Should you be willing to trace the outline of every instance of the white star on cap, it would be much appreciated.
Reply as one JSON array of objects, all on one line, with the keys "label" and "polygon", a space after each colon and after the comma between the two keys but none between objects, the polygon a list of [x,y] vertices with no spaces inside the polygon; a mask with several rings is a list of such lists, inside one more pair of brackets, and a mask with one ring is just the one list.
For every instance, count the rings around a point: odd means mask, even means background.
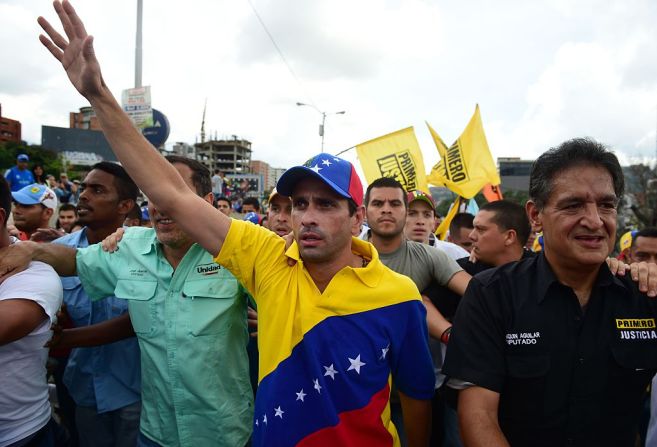
[{"label": "white star on cap", "polygon": [[319,167],[317,164],[314,166],[309,168],[312,170],[317,173],[319,173],[319,171],[323,168]]},{"label": "white star on cap", "polygon": [[267,418],[266,413],[263,418],[263,423],[266,424],[267,424]]},{"label": "white star on cap", "polygon": [[382,354],[380,358],[381,360],[385,359],[389,350],[389,345],[390,347],[389,343],[386,347],[381,349],[382,350]]},{"label": "white star on cap", "polygon": [[321,385],[319,385],[318,379],[315,379],[313,380],[314,384],[314,390],[315,388],[320,395],[321,393]]},{"label": "white star on cap", "polygon": [[348,371],[353,370],[355,370],[359,375],[360,373],[360,368],[365,365],[367,364],[363,362],[362,363],[360,358],[360,354],[354,359],[348,358],[351,364],[349,368],[348,367]]},{"label": "white star on cap", "polygon": [[334,381],[335,379],[335,375],[338,374],[338,371],[334,369],[334,365],[332,363],[329,367],[323,366],[324,367],[326,371],[324,375],[325,376],[330,376]]},{"label": "white star on cap", "polygon": [[275,417],[280,417],[282,420],[284,411],[282,410],[280,406],[274,409],[275,413]]},{"label": "white star on cap", "polygon": [[322,164],[326,166],[330,166],[332,164],[328,159],[324,159],[323,161],[322,159]]},{"label": "white star on cap", "polygon": [[302,400],[300,401],[304,402],[304,397],[306,396],[306,392],[305,394],[302,388],[300,391],[300,392],[295,393],[297,396],[296,400]]},{"label": "white star on cap", "polygon": [[258,426],[259,426],[259,421],[257,418],[255,421],[255,425]]}]

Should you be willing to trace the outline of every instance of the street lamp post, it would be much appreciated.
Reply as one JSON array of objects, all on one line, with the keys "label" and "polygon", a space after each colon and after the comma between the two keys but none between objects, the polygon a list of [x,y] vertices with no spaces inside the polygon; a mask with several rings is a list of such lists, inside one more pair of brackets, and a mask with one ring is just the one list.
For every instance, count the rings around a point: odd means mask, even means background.
[{"label": "street lamp post", "polygon": [[300,102],[297,102],[296,105],[299,106],[306,106],[311,107],[317,111],[322,117],[322,121],[319,127],[319,135],[321,138],[321,151],[323,154],[324,150],[325,123],[327,115],[336,115],[345,114],[347,111],[329,112],[320,111],[317,107],[312,104],[308,104]]}]

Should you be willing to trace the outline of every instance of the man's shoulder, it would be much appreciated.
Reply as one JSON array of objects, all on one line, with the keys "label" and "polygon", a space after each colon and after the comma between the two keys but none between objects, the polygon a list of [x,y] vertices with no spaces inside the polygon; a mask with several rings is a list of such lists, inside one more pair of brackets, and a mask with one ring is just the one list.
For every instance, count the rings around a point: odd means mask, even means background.
[{"label": "man's shoulder", "polygon": [[[508,263],[498,267],[491,267],[479,272],[474,276],[479,283],[486,287],[492,286],[495,282],[502,282],[507,283],[510,281],[515,284],[520,286],[524,285],[531,286],[531,281],[527,280],[529,275],[536,271],[537,267],[537,257],[528,257],[514,262]],[[523,278],[522,282],[517,280]]]},{"label": "man's shoulder", "polygon": [[84,231],[83,229],[73,233],[67,234],[56,239],[51,242],[53,243],[70,246],[71,247],[77,247],[79,244]]}]

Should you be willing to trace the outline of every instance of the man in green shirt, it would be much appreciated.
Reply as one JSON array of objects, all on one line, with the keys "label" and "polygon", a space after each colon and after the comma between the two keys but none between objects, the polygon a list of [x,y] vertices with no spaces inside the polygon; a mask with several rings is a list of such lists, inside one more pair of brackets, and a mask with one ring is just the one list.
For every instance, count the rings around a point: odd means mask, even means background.
[{"label": "man in green shirt", "polygon": [[[9,256],[39,259],[52,265],[61,276],[77,274],[92,300],[112,295],[129,300],[129,319],[120,317],[94,326],[73,329],[64,333],[65,344],[81,345],[106,343],[130,335],[130,320],[138,338],[141,351],[142,389],[142,406],[139,446],[244,446],[249,438],[253,413],[253,396],[249,380],[247,353],[246,292],[229,271],[213,262],[212,255],[199,246],[168,217],[158,212],[157,205],[150,202],[149,209],[153,229],[134,227],[127,230],[115,253],[105,253],[98,244],[79,250],[60,245],[50,244],[21,243]],[[209,171],[197,161],[178,156],[167,156],[189,187],[211,204],[213,199]]]}]

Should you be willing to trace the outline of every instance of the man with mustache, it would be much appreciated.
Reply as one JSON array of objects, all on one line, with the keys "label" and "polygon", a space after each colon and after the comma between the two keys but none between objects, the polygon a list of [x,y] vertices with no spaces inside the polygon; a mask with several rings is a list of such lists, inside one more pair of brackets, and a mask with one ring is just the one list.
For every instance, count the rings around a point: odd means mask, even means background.
[{"label": "man with mustache", "polygon": [[[172,218],[222,265],[229,269],[255,298],[259,309],[260,380],[255,407],[254,445],[276,446],[329,444],[346,446],[379,445],[399,446],[399,438],[389,418],[389,389],[393,379],[400,391],[410,446],[425,446],[428,440],[430,405],[434,380],[427,344],[425,313],[417,289],[410,280],[383,267],[371,245],[351,237],[363,222],[362,186],[353,166],[346,161],[323,153],[285,172],[277,184],[278,193],[292,197],[292,225],[295,241],[286,251],[284,239],[262,227],[230,219],[188,189],[179,173],[162,158],[133,126],[104,84],[91,40],[70,3],[54,3],[68,39],[58,34],[44,18],[38,20],[51,39],[42,36],[41,41],[64,66],[73,85],[92,103],[104,131],[119,160],[161,212]],[[292,267],[287,260],[297,261]]]},{"label": "man with mustache", "polygon": [[277,192],[276,188],[274,188],[268,200],[267,225],[270,230],[282,237],[286,236],[292,232],[291,221],[292,204],[290,198],[282,195]]},{"label": "man with mustache", "polygon": [[55,193],[49,188],[43,185],[35,184],[31,184],[11,193],[14,205],[12,213],[15,227],[21,232],[20,239],[25,240],[29,239],[34,235],[38,234],[38,229],[43,228],[49,228],[49,222],[51,217],[57,208],[58,203]]},{"label": "man with mustache", "polygon": [[[253,405],[246,352],[247,339],[246,320],[246,296],[242,288],[228,271],[212,262],[212,256],[195,243],[168,214],[163,213],[151,195],[148,207],[153,228],[132,227],[126,231],[116,253],[104,253],[99,244],[76,250],[51,244],[25,244],[5,253],[4,263],[11,258],[19,269],[30,259],[42,259],[53,266],[60,275],[67,276],[77,273],[91,299],[101,299],[111,293],[128,301],[129,314],[87,327],[64,330],[59,345],[72,346],[92,346],[108,344],[136,334],[140,344],[142,377],[142,407],[138,446],[245,445],[250,434]],[[209,171],[198,161],[170,154],[164,162],[184,179],[181,187],[188,189],[211,206],[213,200]]]},{"label": "man with mustache", "polygon": [[[128,339],[97,347],[74,348],[69,357],[64,374],[63,381],[75,404],[75,425],[81,447],[109,447],[135,445],[139,431],[140,395],[141,391],[139,362],[140,354],[137,340],[133,337]],[[139,190],[120,164],[101,162],[92,166],[80,186],[81,191],[77,208],[78,220],[84,229],[55,240],[54,243],[74,248],[83,248],[101,241],[122,226],[126,216],[134,206]],[[66,310],[74,326],[80,328],[111,320],[128,313],[128,301],[118,298],[112,293],[105,294],[101,301],[92,302],[79,278],[75,276],[62,276]]]},{"label": "man with mustache", "polygon": [[[459,295],[463,295],[471,276],[464,272],[458,264],[443,251],[425,244],[408,239],[404,233],[407,218],[409,197],[401,184],[393,178],[384,177],[375,180],[369,185],[365,196],[366,214],[370,230],[369,239],[379,253],[381,261],[389,268],[412,279],[419,290],[423,292],[423,301],[427,309],[427,321],[431,338],[430,343],[436,380],[435,385],[436,391],[442,384],[445,376],[440,373],[442,365],[441,338],[444,343],[448,340],[451,323],[445,319],[424,292],[433,283],[443,285]],[[435,392],[433,410],[434,414],[432,440],[432,445],[442,445],[443,424],[440,416],[442,407],[439,395]],[[393,417],[399,417],[399,405],[393,405]]]},{"label": "man with mustache", "polygon": [[605,261],[614,247],[618,204],[624,192],[624,177],[617,158],[601,144],[589,139],[573,139],[544,153],[534,163],[530,178],[530,198],[525,207],[533,228],[543,231],[544,250],[538,255],[482,272],[474,277],[457,310],[452,337],[447,349],[445,372],[450,378],[450,385],[460,388],[458,410],[463,441],[470,446],[545,446],[568,445],[633,446],[645,390],[657,368],[657,301],[645,294],[646,288],[639,290],[629,277],[613,277]]}]

